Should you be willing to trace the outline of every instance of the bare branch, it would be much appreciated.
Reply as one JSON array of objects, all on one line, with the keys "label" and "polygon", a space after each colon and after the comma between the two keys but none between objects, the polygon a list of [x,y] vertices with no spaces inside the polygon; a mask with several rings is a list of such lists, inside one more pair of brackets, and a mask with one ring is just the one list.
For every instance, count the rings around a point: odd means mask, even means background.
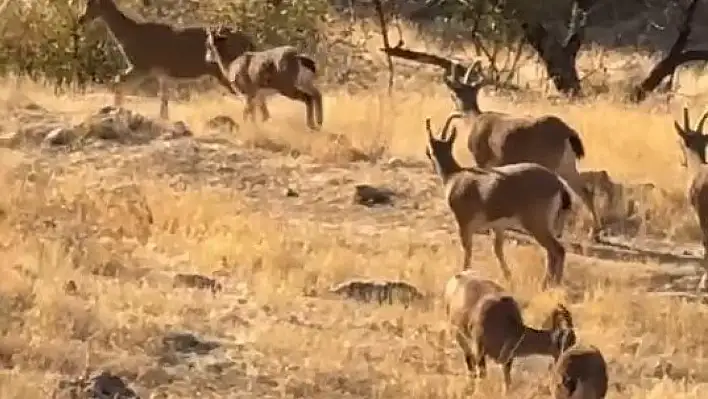
[{"label": "bare branch", "polygon": [[[384,49],[387,50],[391,48],[388,36],[388,31],[386,19],[383,8],[381,0],[374,0],[374,4],[378,17],[380,26]],[[393,87],[394,75],[394,67],[392,59],[390,53],[385,51],[387,56],[387,60],[389,73],[388,90],[390,95]],[[400,40],[402,43],[402,36]]]},{"label": "bare branch", "polygon": [[684,63],[694,61],[708,61],[708,51],[684,51],[692,30],[691,26],[693,21],[698,0],[692,0],[685,12],[683,21],[679,28],[679,33],[674,43],[665,57],[658,63],[654,67],[646,78],[636,87],[632,91],[630,95],[630,100],[636,102],[640,102],[644,100],[649,92],[653,91],[668,76],[673,74],[678,66]]}]

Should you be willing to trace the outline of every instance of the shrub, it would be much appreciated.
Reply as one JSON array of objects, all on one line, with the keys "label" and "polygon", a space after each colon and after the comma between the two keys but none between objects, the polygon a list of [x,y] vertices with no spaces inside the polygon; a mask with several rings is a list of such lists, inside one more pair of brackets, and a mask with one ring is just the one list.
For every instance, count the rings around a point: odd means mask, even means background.
[{"label": "shrub", "polygon": [[[46,81],[60,88],[82,88],[91,83],[107,83],[120,70],[125,68],[125,64],[102,24],[91,24],[86,27],[79,27],[77,20],[85,5],[85,0],[36,0],[32,2],[13,2],[4,12],[0,26],[0,75],[13,74]],[[327,0],[293,0],[277,2],[260,0],[201,0],[197,2],[188,0],[116,0],[121,8],[150,20],[161,20],[176,24],[222,24],[242,29],[251,36],[259,47],[287,43],[298,45],[307,50],[316,53],[321,23],[327,13]]]}]

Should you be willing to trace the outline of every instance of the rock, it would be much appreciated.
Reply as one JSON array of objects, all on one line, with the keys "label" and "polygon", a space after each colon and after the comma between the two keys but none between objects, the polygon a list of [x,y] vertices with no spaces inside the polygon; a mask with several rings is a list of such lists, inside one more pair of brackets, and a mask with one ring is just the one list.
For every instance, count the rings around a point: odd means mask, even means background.
[{"label": "rock", "polygon": [[57,127],[52,130],[46,135],[44,139],[44,143],[50,146],[57,146],[68,145],[75,139],[75,135],[72,129],[61,127]]},{"label": "rock", "polygon": [[210,119],[207,123],[207,128],[211,130],[217,130],[227,132],[234,132],[238,131],[240,127],[238,123],[234,121],[231,117],[223,115],[219,115]]},{"label": "rock", "polygon": [[76,284],[74,280],[68,280],[64,285],[64,292],[69,295],[73,295],[77,294],[78,290],[77,284]]},{"label": "rock", "polygon": [[284,190],[284,196],[289,197],[299,197],[299,193],[297,192],[293,189],[289,187]]},{"label": "rock", "polygon": [[183,121],[178,121],[167,127],[166,131],[160,136],[161,139],[166,140],[171,140],[188,137],[193,137],[193,133]]},{"label": "rock", "polygon": [[392,197],[396,195],[392,190],[382,187],[376,187],[365,184],[355,185],[355,192],[353,200],[353,203],[367,206],[392,204]]},{"label": "rock", "polygon": [[204,276],[197,274],[187,274],[179,273],[174,276],[173,281],[173,287],[183,287],[201,289],[206,289],[210,290],[215,293],[222,290],[222,285],[215,280],[215,279]]},{"label": "rock", "polygon": [[115,375],[108,371],[104,371],[99,374],[95,375],[89,379],[83,376],[75,380],[67,381],[61,381],[59,384],[59,394],[52,397],[79,399],[140,399],[140,396],[123,381],[121,377]]},{"label": "rock", "polygon": [[220,346],[218,343],[205,341],[198,338],[193,334],[188,332],[175,332],[173,333],[168,333],[163,339],[163,350],[167,353],[171,352],[184,353],[189,353],[206,354]]},{"label": "rock", "polygon": [[153,120],[130,110],[111,106],[107,106],[100,109],[74,128],[77,137],[81,137],[85,141],[97,140],[110,141],[122,144],[145,144],[158,138],[169,140],[184,137],[189,137],[193,135],[191,131],[183,121],[171,122],[159,120]]},{"label": "rock", "polygon": [[385,302],[391,304],[395,301],[399,302],[407,307],[414,302],[425,300],[425,296],[414,286],[404,281],[392,281],[384,280],[380,281],[372,280],[348,280],[330,288],[329,292],[346,298],[364,302],[377,302],[382,305]]}]

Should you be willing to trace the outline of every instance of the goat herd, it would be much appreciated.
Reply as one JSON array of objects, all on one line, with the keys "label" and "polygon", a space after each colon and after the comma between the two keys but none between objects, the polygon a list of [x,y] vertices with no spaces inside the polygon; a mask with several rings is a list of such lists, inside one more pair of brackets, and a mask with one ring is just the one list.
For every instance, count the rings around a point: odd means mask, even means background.
[{"label": "goat herd", "polygon": [[[607,366],[601,353],[595,346],[577,344],[570,312],[559,303],[539,330],[524,326],[518,302],[498,284],[469,270],[473,234],[481,230],[492,229],[495,254],[505,279],[510,282],[511,274],[503,253],[504,231],[512,226],[523,227],[547,252],[547,269],[542,288],[561,283],[565,260],[565,250],[560,240],[565,220],[577,195],[589,209],[594,221],[591,236],[597,241],[602,228],[594,207],[591,193],[580,176],[575,162],[586,154],[579,134],[556,116],[518,117],[496,112],[482,112],[477,105],[478,92],[487,83],[483,80],[473,84],[469,81],[470,69],[460,81],[453,75],[444,77],[456,103],[456,110],[450,113],[436,139],[430,119],[426,119],[428,142],[426,153],[444,184],[447,202],[457,222],[463,254],[463,270],[448,280],[444,293],[446,311],[470,373],[481,376],[485,374],[485,357],[490,357],[503,366],[505,392],[510,384],[510,370],[514,358],[534,354],[551,355],[555,361],[552,389],[555,398],[604,398],[608,388]],[[698,217],[703,236],[705,269],[708,265],[708,167],[706,163],[707,136],[702,133],[708,114],[707,110],[692,129],[687,108],[683,108],[683,126],[674,122],[683,154],[683,165],[688,168],[692,176],[688,191],[688,199]],[[465,169],[455,161],[452,150],[458,127],[464,129],[468,139],[467,146],[478,165]],[[706,268],[698,287],[705,287],[708,273]],[[450,127],[454,119],[461,120],[458,126]]]},{"label": "goat herd", "polygon": [[[593,203],[592,194],[585,185],[575,163],[586,154],[579,134],[556,116],[526,118],[479,110],[477,96],[486,81],[470,82],[470,70],[460,79],[452,74],[444,79],[456,102],[456,110],[450,114],[436,138],[430,120],[426,119],[428,142],[426,153],[444,184],[447,202],[457,222],[463,254],[463,271],[450,278],[445,288],[445,308],[469,371],[481,377],[485,374],[487,355],[503,366],[504,390],[509,388],[513,358],[533,354],[551,355],[555,361],[553,394],[555,398],[604,398],[607,391],[607,369],[602,355],[595,347],[577,344],[570,312],[560,304],[554,309],[540,331],[524,325],[518,302],[495,282],[475,275],[471,270],[472,236],[478,231],[492,229],[494,251],[506,281],[510,281],[511,273],[503,254],[504,232],[511,227],[522,227],[547,251],[547,269],[542,288],[562,282],[566,251],[560,240],[565,220],[577,195],[586,206],[593,217],[592,239],[598,239],[602,227]],[[270,117],[264,98],[273,91],[306,104],[308,127],[318,130],[322,124],[322,95],[314,83],[316,63],[290,45],[257,51],[251,40],[242,33],[226,28],[214,29],[195,27],[177,29],[167,24],[135,21],[120,10],[113,0],[88,0],[85,12],[78,20],[83,24],[101,17],[119,48],[128,67],[114,78],[115,106],[121,106],[121,83],[141,80],[151,74],[158,79],[161,103],[160,117],[168,118],[168,81],[212,76],[233,94],[245,96],[244,119],[254,119],[255,107],[260,109],[263,122]],[[702,132],[708,113],[704,114],[694,128],[690,127],[688,110],[684,108],[684,125],[674,122],[684,152],[684,164],[693,174],[688,194],[703,231],[705,255],[704,263],[708,263],[708,169],[705,165],[707,138]],[[455,160],[452,151],[459,127],[468,136],[467,146],[478,165],[464,169]],[[704,274],[700,285],[705,285],[708,274]]]}]

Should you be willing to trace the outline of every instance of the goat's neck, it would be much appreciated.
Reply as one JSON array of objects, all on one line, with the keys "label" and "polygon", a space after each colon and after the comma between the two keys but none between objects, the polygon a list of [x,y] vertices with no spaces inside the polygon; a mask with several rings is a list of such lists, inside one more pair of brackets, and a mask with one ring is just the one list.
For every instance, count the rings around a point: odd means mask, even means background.
[{"label": "goat's neck", "polygon": [[477,103],[475,102],[473,103],[463,103],[459,106],[458,107],[458,111],[462,113],[467,117],[475,117],[479,116],[482,112]]},{"label": "goat's neck", "polygon": [[434,163],[436,171],[442,180],[443,184],[445,184],[456,174],[463,170],[463,169],[457,162],[451,154],[444,156],[438,156],[434,158]]},{"label": "goat's neck", "polygon": [[523,330],[521,335],[515,348],[510,348],[513,352],[514,356],[524,357],[525,356],[537,354],[552,354],[553,344],[550,332],[543,330],[539,330],[529,327],[525,327]]},{"label": "goat's neck", "polygon": [[103,2],[104,6],[101,9],[101,15],[111,33],[118,41],[123,42],[127,39],[135,35],[135,28],[140,24],[128,16],[122,11],[119,9],[114,0]]},{"label": "goat's neck", "polygon": [[696,175],[706,164],[699,154],[692,150],[688,149],[685,150],[686,164],[689,172],[692,177]]},{"label": "goat's neck", "polygon": [[235,81],[232,81],[232,77],[229,76],[229,72],[224,63],[218,48],[219,47],[212,43],[208,44],[213,55],[217,67],[221,74],[221,78],[223,78],[223,82],[232,93],[238,95],[240,91]]}]

